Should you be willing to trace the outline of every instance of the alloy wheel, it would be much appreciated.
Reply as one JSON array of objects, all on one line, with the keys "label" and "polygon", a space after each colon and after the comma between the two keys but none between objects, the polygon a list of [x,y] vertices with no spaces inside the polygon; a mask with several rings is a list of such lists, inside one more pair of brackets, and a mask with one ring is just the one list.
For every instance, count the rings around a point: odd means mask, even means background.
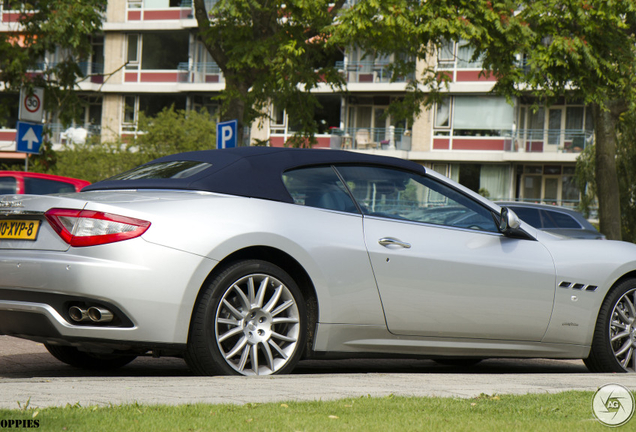
[{"label": "alloy wheel", "polygon": [[610,343],[615,357],[619,364],[627,371],[632,372],[636,372],[636,357],[634,352],[636,347],[636,287],[623,294],[616,303],[611,314],[609,330]]},{"label": "alloy wheel", "polygon": [[234,370],[243,375],[270,375],[284,367],[295,352],[300,336],[300,321],[297,301],[288,287],[277,278],[266,274],[250,274],[235,281],[226,291],[219,302],[214,321],[216,341],[221,354],[225,360]]}]

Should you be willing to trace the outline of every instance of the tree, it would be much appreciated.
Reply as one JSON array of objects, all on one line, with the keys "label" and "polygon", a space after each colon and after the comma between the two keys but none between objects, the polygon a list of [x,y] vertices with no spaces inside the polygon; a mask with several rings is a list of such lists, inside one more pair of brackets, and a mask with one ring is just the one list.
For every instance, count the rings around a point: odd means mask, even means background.
[{"label": "tree", "polygon": [[485,38],[484,25],[494,27],[499,18],[498,10],[486,7],[490,1],[435,0],[431,1],[405,0],[359,1],[345,7],[346,0],[294,0],[288,1],[220,0],[207,12],[204,0],[194,0],[200,38],[224,74],[227,86],[221,97],[223,104],[221,119],[239,119],[239,128],[255,119],[268,116],[267,109],[271,104],[287,110],[291,122],[301,126],[300,140],[313,136],[316,129],[313,113],[319,102],[310,91],[323,84],[346,92],[344,77],[335,67],[335,60],[344,47],[359,46],[370,53],[393,55],[395,60],[388,70],[393,79],[408,77],[405,96],[390,107],[391,114],[399,119],[411,118],[436,99],[447,77],[437,73],[432,64],[415,76],[416,60],[425,59],[443,39],[457,40],[468,33],[474,38]]},{"label": "tree", "polygon": [[[28,93],[35,87],[44,88],[44,110],[49,113],[55,113],[62,124],[69,124],[83,113],[84,102],[76,91],[78,82],[85,78],[79,65],[80,61],[88,57],[91,51],[91,36],[100,30],[108,0],[89,0],[78,2],[74,0],[38,0],[28,3],[17,1],[5,1],[5,8],[21,11],[19,25],[14,33],[0,33],[0,81],[4,86],[4,92],[17,93],[23,89]],[[55,165],[57,158],[47,137],[46,128],[40,152],[33,160],[34,168],[41,171],[50,169]],[[9,97],[0,106],[0,123],[11,109],[6,103],[15,103]],[[43,61],[48,53],[59,53],[55,62]]]},{"label": "tree", "polygon": [[[592,109],[596,133],[595,148],[596,187],[599,206],[600,230],[610,239],[621,239],[621,214],[616,159],[616,142],[620,116],[634,107],[636,93],[634,68],[636,64],[636,46],[634,36],[636,29],[636,1],[580,0],[522,0],[515,2],[512,9],[519,13],[503,13],[494,32],[490,33],[494,41],[485,39],[474,41],[479,51],[484,52],[484,65],[495,73],[498,79],[495,90],[513,96],[533,94],[540,103],[550,104],[558,98],[568,98],[582,101]],[[522,56],[523,60],[510,58],[510,53]]]},{"label": "tree", "polygon": [[[498,26],[502,15],[510,14],[511,1],[493,2],[489,0],[381,0],[377,1],[358,1],[350,8],[344,10],[338,22],[334,26],[334,36],[330,41],[335,44],[359,46],[369,53],[384,55],[394,55],[395,61],[391,66],[391,71],[393,77],[408,77],[405,97],[388,107],[392,115],[400,119],[416,116],[440,97],[448,81],[448,75],[438,72],[435,62],[430,61],[445,41],[458,42],[462,39],[471,41],[475,47],[485,48],[500,42],[501,38],[494,37],[500,30]],[[502,61],[514,58],[514,54],[503,52]],[[479,56],[481,52],[476,52],[475,57]]]},{"label": "tree", "polygon": [[[633,110],[620,116],[616,163],[618,177],[621,212],[621,231],[623,240],[636,243],[636,184],[633,180],[636,176],[636,128],[636,114]],[[581,203],[584,213],[589,214],[591,204],[598,199],[596,189],[595,146],[587,147],[577,161],[576,172],[580,187],[583,192]]]},{"label": "tree", "polygon": [[205,110],[195,111],[175,110],[174,107],[164,109],[154,117],[149,117],[141,112],[139,118],[139,130],[145,131],[138,135],[131,144],[149,160],[175,153],[190,151],[212,149],[216,149],[216,123]]},{"label": "tree", "polygon": [[[633,107],[636,90],[634,69],[636,57],[636,2],[597,0],[477,0],[473,1],[455,0],[385,0],[358,2],[343,14],[336,34],[345,40],[363,45],[369,51],[388,53],[397,50],[422,60],[444,40],[467,40],[475,50],[474,60],[481,57],[485,72],[494,74],[497,79],[494,91],[511,97],[531,94],[536,97],[537,105],[550,104],[560,98],[569,98],[582,101],[592,108],[596,132],[596,184],[598,195],[601,231],[610,239],[620,239],[620,210],[616,169],[616,134],[620,115]],[[402,102],[402,113],[415,112],[435,98],[441,78],[429,64],[410,86],[411,91]]]},{"label": "tree", "polygon": [[[87,58],[91,51],[91,36],[100,31],[108,0],[84,0],[80,2],[73,0],[37,0],[27,4],[21,1],[13,1],[5,2],[10,8],[22,11],[19,26],[15,33],[0,33],[0,80],[8,92],[19,92],[21,88],[43,87],[45,91],[45,104],[44,108],[47,112],[58,113],[61,122],[67,124],[81,114],[83,105],[76,91],[76,85],[84,77],[79,65],[80,60]],[[56,62],[43,62],[46,53],[60,53]],[[31,71],[42,71],[35,74]]]},{"label": "tree", "polygon": [[337,71],[335,64],[340,52],[339,47],[327,44],[333,24],[346,0],[296,0],[286,1],[220,0],[208,11],[203,0],[193,0],[201,40],[224,74],[225,88],[220,98],[222,102],[221,120],[238,119],[239,142],[242,142],[243,126],[251,124],[254,120],[268,116],[268,110],[271,104],[281,109],[286,109],[291,122],[300,125],[299,140],[311,139],[317,128],[313,115],[318,103],[317,98],[310,91],[322,84],[340,89],[344,84],[343,76]]}]

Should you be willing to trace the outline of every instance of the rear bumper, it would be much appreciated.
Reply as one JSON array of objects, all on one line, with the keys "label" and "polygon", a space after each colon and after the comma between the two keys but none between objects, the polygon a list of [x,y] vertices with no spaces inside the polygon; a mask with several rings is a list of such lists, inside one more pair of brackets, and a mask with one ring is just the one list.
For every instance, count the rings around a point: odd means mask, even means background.
[{"label": "rear bumper", "polygon": [[[40,251],[0,250],[0,333],[45,342],[76,344],[80,341],[86,341],[145,346],[165,345],[178,346],[185,345],[193,306],[200,288],[217,262],[200,256],[149,243],[141,238],[93,248],[72,248],[65,252]],[[68,313],[68,308],[73,304],[102,305],[113,311],[115,318],[109,323],[73,322]]]},{"label": "rear bumper", "polygon": [[42,343],[56,345],[65,345],[77,347],[85,351],[95,352],[112,353],[116,352],[141,355],[149,351],[162,355],[179,356],[186,350],[186,344],[154,343],[146,341],[132,341],[110,340],[102,338],[97,339],[64,335],[59,332],[54,322],[56,322],[55,312],[50,310],[49,305],[20,304],[16,302],[11,309],[0,310],[0,328],[4,330],[1,333]]}]

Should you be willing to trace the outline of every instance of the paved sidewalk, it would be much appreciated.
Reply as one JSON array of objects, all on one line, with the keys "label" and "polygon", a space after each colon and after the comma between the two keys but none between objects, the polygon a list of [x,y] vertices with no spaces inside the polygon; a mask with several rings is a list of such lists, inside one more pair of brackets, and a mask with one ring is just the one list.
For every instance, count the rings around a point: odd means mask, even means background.
[{"label": "paved sidewalk", "polygon": [[490,395],[501,394],[554,393],[569,390],[595,391],[599,386],[610,383],[619,383],[631,389],[636,388],[636,376],[622,377],[587,374],[562,375],[546,374],[477,375],[465,374],[341,374],[337,375],[293,375],[269,378],[217,377],[138,377],[116,378],[107,377],[85,378],[64,378],[0,379],[0,407],[17,409],[19,401],[23,406],[28,400],[31,407],[61,406],[78,403],[82,406],[136,403],[144,404],[229,403],[260,403],[286,401],[328,400],[369,395],[375,397],[392,395],[407,396],[438,396],[470,398],[484,393]]},{"label": "paved sidewalk", "polygon": [[78,403],[82,406],[135,403],[150,404],[218,403],[257,403],[299,400],[327,400],[350,397],[399,395],[412,396],[474,397],[482,394],[507,394],[552,393],[570,390],[595,391],[599,386],[610,383],[618,383],[636,390],[636,374],[588,374],[581,361],[519,360],[488,360],[470,369],[447,368],[426,360],[342,361],[314,361],[301,363],[295,374],[286,376],[249,378],[241,377],[193,377],[180,359],[140,359],[115,372],[94,374],[72,368],[55,361],[40,344],[0,336],[0,408],[18,408],[18,402],[23,405],[28,401],[30,406],[39,407],[72,405]]}]

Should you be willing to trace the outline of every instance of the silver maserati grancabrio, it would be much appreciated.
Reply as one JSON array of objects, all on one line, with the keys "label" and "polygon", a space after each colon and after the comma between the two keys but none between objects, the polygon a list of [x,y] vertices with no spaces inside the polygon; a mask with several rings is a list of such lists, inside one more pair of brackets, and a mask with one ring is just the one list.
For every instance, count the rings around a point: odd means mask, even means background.
[{"label": "silver maserati grancabrio", "polygon": [[581,359],[594,372],[634,372],[636,364],[636,245],[623,242],[557,238],[521,222],[516,214],[415,163],[399,159],[344,151],[252,147],[184,153],[161,158],[69,195],[0,195],[0,334],[41,341],[55,358],[76,367],[101,369],[121,367],[140,355],[183,357],[194,373],[204,375],[228,374],[261,375],[290,373],[301,358],[386,357],[422,357],[449,364],[471,364],[490,357]]}]

